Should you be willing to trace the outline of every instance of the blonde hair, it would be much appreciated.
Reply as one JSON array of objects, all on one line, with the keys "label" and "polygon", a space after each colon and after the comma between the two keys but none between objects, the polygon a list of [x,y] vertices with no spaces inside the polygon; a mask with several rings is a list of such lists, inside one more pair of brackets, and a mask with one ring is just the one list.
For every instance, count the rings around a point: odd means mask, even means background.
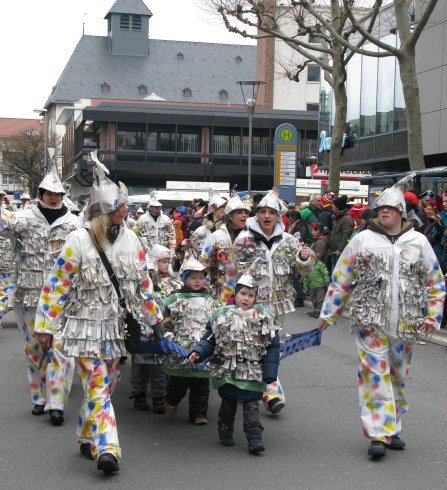
[{"label": "blonde hair", "polygon": [[90,231],[91,237],[95,246],[99,250],[103,250],[104,246],[107,242],[106,234],[106,230],[110,225],[110,219],[107,214],[103,214],[96,217],[92,218],[90,225]]}]

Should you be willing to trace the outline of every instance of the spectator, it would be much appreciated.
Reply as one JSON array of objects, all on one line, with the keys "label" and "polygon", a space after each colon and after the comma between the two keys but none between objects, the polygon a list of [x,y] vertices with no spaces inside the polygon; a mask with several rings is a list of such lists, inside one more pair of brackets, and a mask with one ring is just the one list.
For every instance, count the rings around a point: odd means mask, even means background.
[{"label": "spectator", "polygon": [[334,216],[333,219],[333,227],[330,235],[329,246],[329,255],[331,259],[331,270],[333,270],[340,256],[347,244],[352,234],[355,224],[353,218],[348,214],[347,203],[347,195],[343,195],[336,198],[332,204]]}]

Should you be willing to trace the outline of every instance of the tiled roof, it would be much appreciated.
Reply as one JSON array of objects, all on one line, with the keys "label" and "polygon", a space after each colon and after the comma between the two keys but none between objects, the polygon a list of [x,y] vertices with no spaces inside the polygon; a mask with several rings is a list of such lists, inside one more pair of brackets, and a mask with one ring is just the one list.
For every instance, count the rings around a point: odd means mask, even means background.
[{"label": "tiled roof", "polygon": [[141,15],[152,16],[151,12],[143,2],[142,0],[117,0],[111,8],[105,18],[112,14],[118,14]]},{"label": "tiled roof", "polygon": [[[195,103],[243,103],[240,87],[235,83],[239,80],[255,79],[256,71],[256,46],[163,40],[148,40],[149,56],[113,56],[109,50],[109,38],[100,36],[83,36],[80,40],[47,102],[47,106],[53,103],[69,103],[82,98],[100,98],[141,100],[153,93],[169,101],[176,102],[185,101]],[[140,94],[138,88],[141,84],[147,86],[147,94]],[[107,83],[110,87],[110,92],[101,92],[102,83]],[[185,88],[191,89],[191,96],[185,96]],[[222,89],[229,93],[227,98],[222,97]]]},{"label": "tiled roof", "polygon": [[0,118],[0,138],[4,138],[11,137],[19,135],[25,131],[36,131],[43,132],[43,125],[40,120],[34,119],[8,118]]}]

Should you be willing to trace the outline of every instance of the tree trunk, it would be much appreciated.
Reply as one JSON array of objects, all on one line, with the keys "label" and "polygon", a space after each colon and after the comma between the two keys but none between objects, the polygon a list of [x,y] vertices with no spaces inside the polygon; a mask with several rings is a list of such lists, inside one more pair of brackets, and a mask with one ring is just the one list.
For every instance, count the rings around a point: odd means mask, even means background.
[{"label": "tree trunk", "polygon": [[343,136],[346,127],[347,107],[347,98],[345,82],[345,71],[341,60],[334,57],[333,64],[333,70],[335,110],[333,130],[331,136],[331,144],[329,170],[329,175],[328,190],[338,195],[339,191],[342,151],[342,146]]},{"label": "tree trunk", "polygon": [[408,154],[410,169],[415,170],[425,168],[424,154],[423,152],[422,137],[421,114],[420,107],[419,88],[416,71],[415,53],[413,49],[398,58],[400,74],[401,78],[406,109],[407,129]]}]

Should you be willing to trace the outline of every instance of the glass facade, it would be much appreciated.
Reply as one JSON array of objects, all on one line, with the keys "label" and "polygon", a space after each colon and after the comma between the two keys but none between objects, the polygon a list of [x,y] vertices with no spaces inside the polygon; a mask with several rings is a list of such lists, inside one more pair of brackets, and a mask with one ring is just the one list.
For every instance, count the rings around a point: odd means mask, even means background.
[{"label": "glass facade", "polygon": [[[392,56],[378,58],[370,56],[355,54],[348,64],[346,88],[348,101],[346,130],[349,137],[349,147],[344,150],[343,161],[350,162],[406,155],[407,145],[403,143],[406,137],[406,114],[398,63],[396,58]],[[326,81],[322,79],[320,95],[320,111],[319,122],[320,130],[326,131],[326,135],[330,136],[333,123],[334,103],[332,89]],[[381,13],[380,22],[380,30],[383,41],[393,46],[397,46],[398,40],[397,34],[390,34],[390,13],[386,11]],[[378,48],[370,43],[365,43],[363,49],[377,52]]]}]

